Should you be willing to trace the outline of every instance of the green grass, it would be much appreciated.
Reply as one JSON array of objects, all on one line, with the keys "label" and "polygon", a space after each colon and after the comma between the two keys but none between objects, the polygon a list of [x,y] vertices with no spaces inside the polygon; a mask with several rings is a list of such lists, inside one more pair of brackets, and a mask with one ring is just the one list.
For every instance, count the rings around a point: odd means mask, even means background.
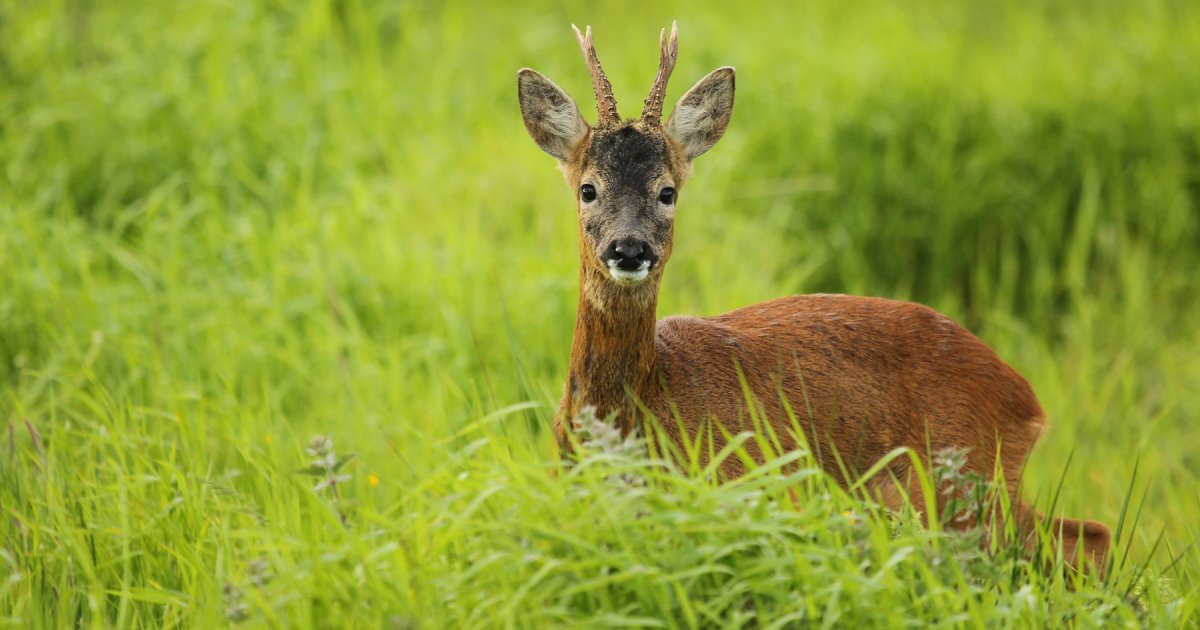
[{"label": "green grass", "polygon": [[[344,1],[151,3],[0,0],[0,431],[0,624],[15,627],[111,626],[436,627],[603,625],[728,626],[1196,626],[1200,621],[1200,455],[1193,429],[1199,415],[1200,119],[1200,7],[1192,3],[817,2],[780,6],[549,3],[523,6]],[[736,65],[740,87],[731,129],[682,192],[674,253],[661,294],[660,314],[710,314],[789,293],[825,290],[918,299],[968,324],[1033,383],[1052,424],[1029,464],[1025,495],[1059,512],[1116,524],[1129,501],[1115,569],[1108,583],[1043,574],[1012,554],[984,557],[973,539],[925,531],[873,510],[802,468],[786,478],[769,465],[739,484],[715,487],[620,453],[598,452],[576,470],[551,478],[549,420],[564,378],[577,290],[572,195],[520,125],[514,72],[532,65],[591,107],[589,82],[568,25],[589,23],[625,114],[635,114],[654,74],[657,29],[679,18],[682,49],[668,101],[716,65]],[[353,453],[336,499],[303,474],[311,435],[330,435],[338,453]],[[613,483],[622,471],[646,483]]]}]

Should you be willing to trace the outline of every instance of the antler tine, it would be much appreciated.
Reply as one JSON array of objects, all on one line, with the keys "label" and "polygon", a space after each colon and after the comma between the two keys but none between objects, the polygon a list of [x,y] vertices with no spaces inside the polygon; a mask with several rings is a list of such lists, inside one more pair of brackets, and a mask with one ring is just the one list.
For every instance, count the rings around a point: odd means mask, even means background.
[{"label": "antler tine", "polygon": [[666,28],[660,30],[660,61],[657,74],[649,95],[644,102],[644,107],[642,118],[647,122],[657,124],[661,123],[661,119],[667,83],[676,63],[678,51],[678,35],[677,22],[673,20],[669,42],[666,36]]},{"label": "antler tine", "polygon": [[586,33],[582,33],[573,23],[572,28],[578,41],[591,75],[597,104],[598,118],[597,126],[605,126],[611,124],[619,124],[620,118],[611,84],[606,76],[598,59],[595,49],[590,25],[586,27]]}]

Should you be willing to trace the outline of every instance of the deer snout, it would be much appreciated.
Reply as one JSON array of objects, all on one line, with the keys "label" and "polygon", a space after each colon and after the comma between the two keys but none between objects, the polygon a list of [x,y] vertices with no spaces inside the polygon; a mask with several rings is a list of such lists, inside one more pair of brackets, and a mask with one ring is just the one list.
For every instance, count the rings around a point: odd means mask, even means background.
[{"label": "deer snout", "polygon": [[658,260],[648,243],[643,240],[632,238],[615,239],[609,244],[604,257],[607,264],[611,267],[615,267],[623,271],[636,271],[640,269],[648,269]]},{"label": "deer snout", "polygon": [[609,269],[611,275],[620,282],[636,282],[646,278],[654,264],[658,261],[658,257],[646,241],[636,238],[621,238],[612,240],[605,249],[603,258]]}]

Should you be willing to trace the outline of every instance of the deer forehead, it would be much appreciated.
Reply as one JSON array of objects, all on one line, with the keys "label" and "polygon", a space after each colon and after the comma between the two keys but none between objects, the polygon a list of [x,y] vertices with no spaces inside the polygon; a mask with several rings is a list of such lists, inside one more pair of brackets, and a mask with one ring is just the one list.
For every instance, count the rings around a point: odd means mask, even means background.
[{"label": "deer forehead", "polygon": [[589,144],[583,152],[577,171],[581,183],[599,183],[609,188],[631,189],[641,192],[657,194],[657,187],[664,185],[678,186],[683,178],[676,167],[678,159],[660,128],[648,128],[635,122],[610,129],[597,129],[593,131]]}]

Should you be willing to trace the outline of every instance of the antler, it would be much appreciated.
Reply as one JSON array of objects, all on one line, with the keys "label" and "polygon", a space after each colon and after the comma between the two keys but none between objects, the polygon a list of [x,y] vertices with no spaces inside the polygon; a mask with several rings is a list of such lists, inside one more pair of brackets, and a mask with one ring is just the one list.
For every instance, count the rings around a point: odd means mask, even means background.
[{"label": "antler", "polygon": [[666,30],[662,29],[660,33],[660,60],[657,75],[649,95],[646,99],[642,117],[645,121],[654,124],[660,124],[668,79],[674,68],[678,52],[678,37],[677,22],[673,21],[669,41],[666,37]]},{"label": "antler", "polygon": [[611,84],[605,74],[598,59],[593,42],[591,27],[587,25],[585,35],[572,23],[572,28],[580,45],[592,79],[596,99],[599,118],[597,123],[598,127],[620,124],[620,118]]}]

